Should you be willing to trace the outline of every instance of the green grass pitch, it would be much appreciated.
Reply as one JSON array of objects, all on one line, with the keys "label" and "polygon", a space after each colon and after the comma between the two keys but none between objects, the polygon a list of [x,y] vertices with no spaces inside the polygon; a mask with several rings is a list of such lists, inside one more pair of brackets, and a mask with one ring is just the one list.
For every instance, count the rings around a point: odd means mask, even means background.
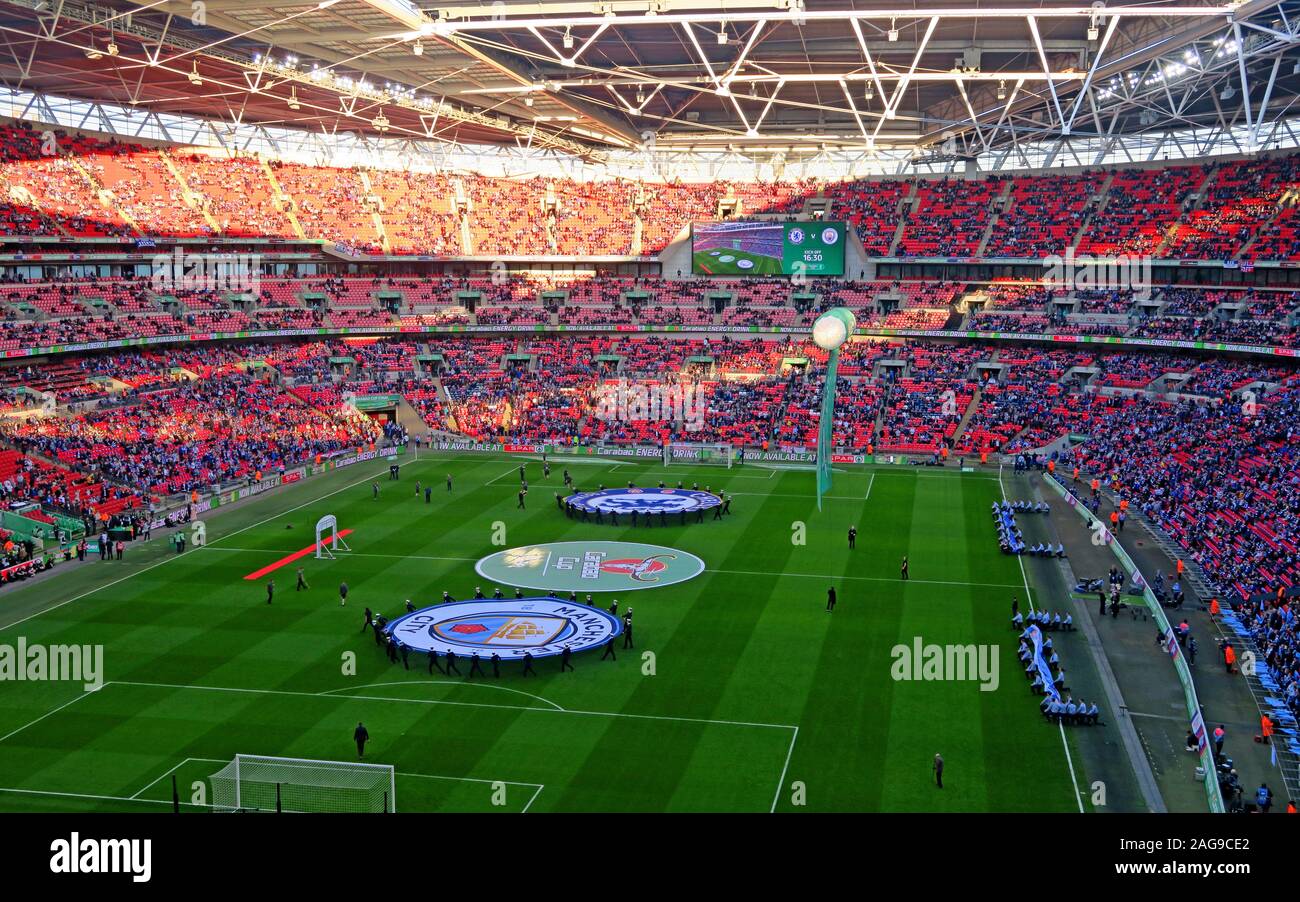
[{"label": "green grass pitch", "polygon": [[[812,472],[747,466],[730,470],[597,461],[567,464],[582,487],[685,479],[734,493],[733,513],[722,522],[636,529],[568,521],[552,503],[565,462],[556,459],[549,484],[529,459],[529,509],[516,511],[518,458],[426,456],[402,465],[400,482],[387,482],[386,464],[373,462],[298,483],[209,520],[209,546],[175,555],[159,537],[119,562],[94,563],[0,595],[0,642],[103,644],[106,684],[94,693],[68,683],[0,683],[0,811],[169,811],[173,774],[183,800],[236,753],[355,760],[350,731],[362,719],[373,737],[366,760],[395,765],[398,811],[508,812],[1073,811],[1079,809],[1060,732],[1043,721],[1016,665],[1014,634],[1006,627],[1011,595],[1025,596],[1017,559],[997,554],[988,509],[1002,495],[996,475],[881,468],[839,473],[821,512],[815,507]],[[687,583],[629,593],[619,601],[635,607],[637,649],[601,663],[598,651],[575,655],[576,672],[561,674],[556,659],[539,660],[535,679],[507,667],[500,681],[430,678],[419,655],[409,671],[392,666],[361,625],[363,606],[396,616],[407,598],[430,605],[446,590],[466,599],[480,582],[472,565],[491,552],[494,523],[505,523],[507,546],[588,538],[623,539],[677,547],[702,557],[709,570]],[[919,635],[928,643],[995,643],[1001,646],[1001,687],[984,693],[974,683],[892,681],[890,649]],[[266,606],[264,583],[243,576],[311,543],[316,519],[336,513],[354,551],[330,562],[303,558],[311,591],[293,592],[295,563],[276,572],[276,603]],[[944,791],[932,786],[931,760],[940,751],[947,762]],[[414,495],[416,479],[434,484],[432,505]],[[840,592],[837,611],[824,613],[829,585]],[[912,581],[898,580],[899,560],[910,555]],[[848,525],[859,527],[858,550],[847,550]],[[346,608],[337,599],[341,579],[352,588]],[[347,653],[355,653],[355,675],[343,673]],[[806,544],[795,543],[799,523],[806,523]]]},{"label": "green grass pitch", "polygon": [[[694,267],[696,273],[719,276],[738,275],[776,275],[782,272],[783,262],[780,258],[734,250],[722,249],[722,256],[729,256],[735,259],[725,262],[707,251],[694,252]],[[742,268],[739,264],[741,260],[747,260],[753,263],[752,268]]]}]

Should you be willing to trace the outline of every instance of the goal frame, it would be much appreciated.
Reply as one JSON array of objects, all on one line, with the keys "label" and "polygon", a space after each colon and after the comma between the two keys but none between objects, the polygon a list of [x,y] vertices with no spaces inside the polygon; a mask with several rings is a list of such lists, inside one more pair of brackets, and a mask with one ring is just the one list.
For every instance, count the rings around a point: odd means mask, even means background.
[{"label": "goal frame", "polygon": [[[388,785],[386,793],[385,813],[396,813],[395,782],[395,768],[391,765],[371,763],[318,759],[309,759],[237,753],[228,765],[222,768],[218,773],[233,765],[234,797],[234,807],[221,806],[220,810],[245,811],[243,793],[243,779],[242,768],[245,761],[255,759],[263,763],[271,763],[287,767],[337,767],[355,771],[383,772],[388,777]],[[286,780],[276,784],[291,783]],[[251,809],[261,811],[266,809]]]},{"label": "goal frame", "polygon": [[706,466],[724,466],[730,470],[737,455],[735,446],[725,442],[721,443],[667,442],[662,447],[662,456],[665,467],[684,464],[690,464]]},{"label": "goal frame", "polygon": [[[338,531],[337,517],[331,513],[318,519],[315,528],[315,558],[320,559],[335,559],[335,551],[347,551],[351,550]],[[328,530],[329,535],[328,543],[323,537]]]}]

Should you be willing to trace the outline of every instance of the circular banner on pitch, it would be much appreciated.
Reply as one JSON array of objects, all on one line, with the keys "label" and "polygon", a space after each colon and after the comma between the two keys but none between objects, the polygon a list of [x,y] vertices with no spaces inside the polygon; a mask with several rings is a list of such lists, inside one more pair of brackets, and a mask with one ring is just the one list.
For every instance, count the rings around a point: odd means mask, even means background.
[{"label": "circular banner on pitch", "polygon": [[561,592],[623,592],[671,585],[691,579],[705,570],[704,561],[692,554],[663,546],[626,542],[598,541],[572,541],[520,547],[496,553],[478,561],[475,570],[486,580],[516,587]]},{"label": "circular banner on pitch", "polygon": [[505,660],[522,657],[526,652],[537,658],[559,655],[566,647],[575,652],[597,647],[621,633],[622,627],[617,617],[597,608],[547,597],[533,597],[513,600],[477,600],[446,603],[421,609],[393,620],[384,629],[400,643],[417,652],[455,653],[459,657],[468,657],[476,653],[485,661],[495,653]]},{"label": "circular banner on pitch", "polygon": [[563,500],[579,510],[585,510],[593,514],[599,511],[605,514],[616,513],[620,515],[665,513],[671,515],[712,509],[722,504],[722,499],[716,494],[699,490],[663,488],[634,488],[607,489],[570,495]]}]

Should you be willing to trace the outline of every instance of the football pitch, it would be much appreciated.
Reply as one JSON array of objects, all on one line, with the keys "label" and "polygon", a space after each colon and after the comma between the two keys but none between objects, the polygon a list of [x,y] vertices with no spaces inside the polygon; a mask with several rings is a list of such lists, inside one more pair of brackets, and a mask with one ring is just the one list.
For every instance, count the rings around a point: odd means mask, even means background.
[{"label": "football pitch", "polygon": [[[555,457],[549,481],[536,458],[424,455],[402,459],[400,481],[389,481],[386,461],[373,461],[313,478],[243,503],[207,520],[207,545],[175,554],[163,536],[128,548],[126,561],[88,564],[0,594],[0,643],[102,645],[104,683],[94,692],[70,682],[0,682],[0,811],[171,811],[173,777],[185,812],[207,811],[208,777],[237,754],[356,761],[351,730],[363,720],[372,738],[364,760],[395,766],[397,811],[463,812],[1078,811],[1081,806],[1065,733],[1042,718],[1017,664],[1015,634],[1007,626],[1012,595],[1027,600],[1020,560],[999,554],[988,509],[1002,494],[998,475],[883,466],[840,472],[819,513],[810,470],[698,467]],[[429,676],[423,654],[393,666],[362,624],[364,607],[395,618],[410,598],[420,607],[496,588],[475,573],[476,562],[507,547],[598,539],[668,546],[700,557],[707,569],[689,582],[595,597],[593,604],[635,608],[635,647],[602,662],[599,649],[574,655],[574,672],[562,673],[557,658],[538,659],[534,678],[508,662],[499,679]],[[553,500],[566,466],[580,487],[698,483],[733,496],[731,513],[721,520],[653,527],[588,523],[564,517]],[[991,692],[972,681],[895,681],[891,649],[923,643],[998,645],[1001,683]],[[312,544],[317,519],[334,513],[352,550],[325,561],[307,555],[255,580],[244,578]],[[938,752],[946,760],[945,789],[934,787],[930,763]],[[517,510],[518,466],[528,469],[527,510]],[[297,567],[304,566],[309,590],[293,591]],[[826,591],[837,588],[837,610],[826,613]],[[431,501],[415,493],[416,480],[433,487]],[[911,561],[911,580],[898,578],[904,554]],[[848,526],[858,526],[857,549],[847,548]],[[266,605],[266,579],[276,580],[274,604]],[[338,602],[341,581],[351,587],[346,607]]]},{"label": "football pitch", "polygon": [[715,248],[705,251],[698,251],[694,253],[695,272],[710,275],[768,275],[781,274],[783,265],[782,258],[733,249]]}]

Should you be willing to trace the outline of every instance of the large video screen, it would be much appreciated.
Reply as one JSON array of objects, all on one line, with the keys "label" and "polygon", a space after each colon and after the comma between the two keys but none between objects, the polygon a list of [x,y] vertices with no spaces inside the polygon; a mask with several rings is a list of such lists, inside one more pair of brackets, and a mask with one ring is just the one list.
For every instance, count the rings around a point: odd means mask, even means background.
[{"label": "large video screen", "polygon": [[715,223],[695,223],[692,230],[693,272],[698,275],[728,276],[747,275],[775,275],[840,276],[844,274],[845,223],[839,222],[796,222],[734,221]]}]

